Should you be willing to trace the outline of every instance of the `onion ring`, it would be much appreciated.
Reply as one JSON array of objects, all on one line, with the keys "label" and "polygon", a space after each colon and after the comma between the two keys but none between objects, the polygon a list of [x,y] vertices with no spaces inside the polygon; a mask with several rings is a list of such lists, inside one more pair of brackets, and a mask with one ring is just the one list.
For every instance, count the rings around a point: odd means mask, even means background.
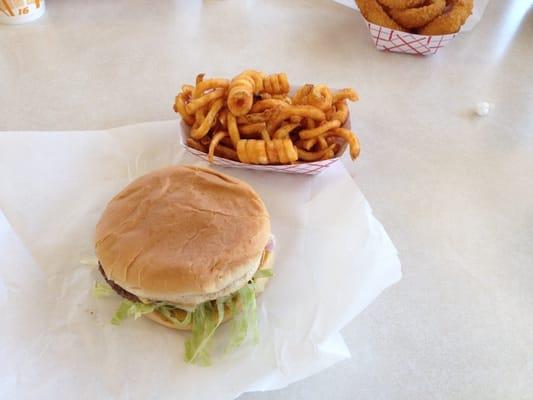
[{"label": "onion ring", "polygon": [[400,31],[406,31],[400,25],[391,18],[389,16],[384,10],[382,6],[375,0],[355,0],[356,3],[363,17],[367,20],[375,24],[392,29]]},{"label": "onion ring", "polygon": [[390,9],[396,9],[400,10],[409,8],[418,7],[422,6],[426,0],[378,0],[378,1],[381,5],[386,7]]},{"label": "onion ring", "polygon": [[416,8],[411,8],[403,10],[391,9],[389,12],[390,16],[399,24],[405,28],[410,29],[418,28],[426,25],[440,15],[444,10],[446,6],[446,0],[429,0],[428,4],[424,6]]},{"label": "onion ring", "polygon": [[447,4],[449,8],[441,15],[436,18],[425,26],[420,29],[417,33],[423,35],[440,35],[456,33],[466,21],[471,14],[473,9],[473,0],[449,0]]}]

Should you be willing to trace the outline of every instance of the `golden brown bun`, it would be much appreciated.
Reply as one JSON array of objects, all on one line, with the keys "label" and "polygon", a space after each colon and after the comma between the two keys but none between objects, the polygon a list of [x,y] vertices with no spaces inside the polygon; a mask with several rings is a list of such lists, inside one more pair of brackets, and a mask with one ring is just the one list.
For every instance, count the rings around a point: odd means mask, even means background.
[{"label": "golden brown bun", "polygon": [[131,183],[110,201],[97,225],[95,241],[96,254],[100,261],[107,277],[128,291],[142,298],[188,304],[197,304],[238,290],[257,270],[262,253],[269,239],[270,231],[270,219],[265,206],[255,191],[247,183],[209,169],[184,166],[171,166],[151,173],[141,177]]},{"label": "golden brown bun", "polygon": [[[184,327],[177,327],[164,317],[161,313],[155,311],[151,313],[142,315],[153,321],[172,329],[190,331],[192,328],[191,323]],[[270,278],[264,277],[256,280],[255,287],[255,293],[258,295],[263,292]],[[268,251],[259,269],[273,269],[273,254]],[[224,307],[224,315],[223,322],[230,320],[233,316],[230,311],[229,307]],[[186,318],[186,311],[179,310],[175,317],[182,321]],[[239,304],[237,304],[237,308],[239,308]]]}]

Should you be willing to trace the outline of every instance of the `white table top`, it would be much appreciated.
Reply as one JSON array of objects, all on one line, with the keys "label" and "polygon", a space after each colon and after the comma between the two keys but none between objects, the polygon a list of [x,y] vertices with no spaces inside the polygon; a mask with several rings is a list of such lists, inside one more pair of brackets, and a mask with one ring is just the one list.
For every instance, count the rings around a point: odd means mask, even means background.
[{"label": "white table top", "polygon": [[[41,20],[21,27],[0,26],[0,130],[44,130],[97,129],[176,117],[171,109],[174,94],[183,82],[191,82],[198,72],[229,77],[246,68],[287,72],[292,82],[325,82],[334,87],[354,86],[362,99],[352,107],[353,122],[362,143],[362,156],[350,170],[400,252],[404,279],[385,293],[343,331],[354,358],[280,391],[243,395],[242,399],[527,399],[533,394],[533,235],[533,55],[533,17],[528,0],[492,0],[480,25],[431,58],[377,52],[370,41],[365,25],[356,12],[330,1],[190,1],[158,2],[122,1],[97,2],[49,0],[47,13]],[[483,119],[472,113],[480,100],[494,103],[494,109]]]}]

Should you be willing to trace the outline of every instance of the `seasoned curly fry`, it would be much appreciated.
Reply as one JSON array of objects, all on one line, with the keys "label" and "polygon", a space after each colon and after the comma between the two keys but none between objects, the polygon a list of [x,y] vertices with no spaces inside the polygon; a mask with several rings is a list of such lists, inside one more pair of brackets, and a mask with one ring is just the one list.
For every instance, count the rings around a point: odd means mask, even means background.
[{"label": "seasoned curly fry", "polygon": [[268,121],[270,119],[272,112],[273,111],[269,109],[265,110],[266,111],[255,113],[250,113],[243,116],[239,116],[236,121],[240,124],[250,124],[264,122]]},{"label": "seasoned curly fry", "polygon": [[266,125],[265,127],[261,132],[262,141],[263,139],[266,142],[270,142],[272,140],[267,130],[266,129]]},{"label": "seasoned curly fry", "polygon": [[333,99],[332,100],[333,103],[337,103],[339,102],[347,99],[351,101],[357,101],[358,99],[357,93],[352,89],[350,88],[346,88],[339,91],[333,95]]},{"label": "seasoned curly fry", "polygon": [[305,140],[300,139],[300,140],[296,142],[296,146],[305,150],[310,151],[317,142],[317,138],[314,138]]},{"label": "seasoned curly fry", "polygon": [[328,159],[337,156],[342,143],[349,143],[351,158],[357,158],[359,145],[356,137],[348,130],[341,128],[349,117],[348,106],[345,100],[357,100],[357,94],[351,89],[343,89],[334,93],[326,86],[307,84],[299,88],[292,97],[288,94],[290,87],[287,77],[284,73],[266,75],[260,71],[246,70],[232,79],[214,78],[206,79],[204,74],[198,74],[195,85],[182,85],[181,90],[175,98],[174,109],[191,128],[187,140],[187,145],[199,151],[205,152],[210,163],[217,156],[246,163],[262,165],[269,164],[288,164],[300,161],[304,162]]},{"label": "seasoned curly fry", "polygon": [[186,106],[186,110],[188,114],[194,114],[196,110],[205,106],[211,102],[215,100],[219,99],[223,97],[225,93],[225,89],[221,88],[218,88],[196,99],[191,100]]},{"label": "seasoned curly fry", "polygon": [[217,114],[222,107],[224,103],[224,99],[217,99],[213,104],[211,108],[206,116],[204,120],[198,128],[191,130],[191,137],[198,139],[204,137],[208,133],[216,118]]},{"label": "seasoned curly fry", "polygon": [[324,136],[322,135],[317,137],[317,141],[319,150],[322,150],[328,147],[328,144]]},{"label": "seasoned curly fry", "polygon": [[220,88],[226,89],[229,85],[229,81],[225,79],[207,79],[209,80],[204,80],[197,85],[194,89],[192,97],[195,99],[200,97],[208,90]]},{"label": "seasoned curly fry", "polygon": [[243,125],[239,126],[239,131],[241,135],[247,135],[260,134],[262,130],[266,128],[266,124],[264,123],[257,123],[253,124]]},{"label": "seasoned curly fry", "polygon": [[316,161],[322,158],[326,153],[327,152],[334,149],[335,146],[336,145],[332,144],[325,149],[314,152],[311,152],[303,150],[304,149],[297,148],[298,158],[299,160],[310,161]]},{"label": "seasoned curly fry", "polygon": [[313,87],[313,88],[307,97],[308,104],[312,105],[321,109],[321,110],[326,111],[331,108],[333,99],[331,92],[327,86],[323,85],[318,85]]},{"label": "seasoned curly fry", "polygon": [[289,92],[290,88],[287,76],[285,73],[281,73],[277,74],[273,74],[268,76],[263,79],[263,90],[267,93],[274,95],[285,94]]},{"label": "seasoned curly fry", "polygon": [[221,144],[220,144],[216,147],[215,152],[216,156],[228,159],[235,161],[239,161],[237,154],[237,153],[233,148],[225,146]]},{"label": "seasoned curly fry", "polygon": [[285,107],[289,105],[289,104],[282,100],[276,99],[265,99],[263,100],[257,101],[252,107],[250,111],[251,112],[253,113],[262,112],[266,110],[275,108],[280,107]]},{"label": "seasoned curly fry", "polygon": [[214,155],[215,151],[215,149],[222,138],[228,136],[228,133],[224,131],[220,131],[220,132],[215,133],[211,141],[209,146],[208,159],[209,162],[213,162]]},{"label": "seasoned curly fry", "polygon": [[236,121],[236,117],[230,112],[227,113],[227,118],[228,132],[235,148],[240,139],[240,134],[238,128],[237,122]]},{"label": "seasoned curly fry", "polygon": [[291,132],[298,127],[299,127],[299,124],[294,123],[290,123],[281,127],[277,130],[276,131],[273,136],[276,139],[283,139],[288,137],[290,133]]},{"label": "seasoned curly fry", "polygon": [[271,119],[268,123],[267,128],[271,134],[272,133],[275,132],[283,120],[290,118],[292,116],[308,117],[315,120],[320,121],[325,120],[325,113],[321,110],[315,107],[306,105],[291,105],[277,110],[274,114]]},{"label": "seasoned curly fry", "polygon": [[265,141],[263,140],[259,140],[255,141],[255,152],[258,165],[259,164],[268,164],[268,157],[267,157]]},{"label": "seasoned curly fry", "polygon": [[273,140],[269,142],[266,142],[266,149],[268,158],[270,163],[275,164],[277,164],[281,162],[277,151]]},{"label": "seasoned curly fry", "polygon": [[200,151],[207,153],[209,148],[200,142],[190,137],[188,139],[187,137],[187,142],[188,146]]},{"label": "seasoned curly fry", "polygon": [[289,158],[286,152],[285,148],[281,139],[277,140],[274,140],[274,148],[277,154],[281,164],[285,164],[289,163]]},{"label": "seasoned curly fry", "polygon": [[320,136],[321,135],[332,129],[334,129],[340,127],[340,121],[336,120],[332,120],[324,123],[318,127],[313,129],[308,129],[300,131],[299,135],[301,139],[309,139]]},{"label": "seasoned curly fry", "polygon": [[297,90],[295,95],[293,96],[292,103],[295,105],[300,105],[307,104],[307,97],[313,89],[314,85],[310,84],[305,84]]},{"label": "seasoned curly fry", "polygon": [[233,79],[230,84],[227,102],[228,107],[233,114],[237,116],[244,115],[249,112],[253,104],[253,94],[259,92],[263,89],[263,74],[257,71],[248,70],[242,73]]},{"label": "seasoned curly fry", "polygon": [[188,114],[186,110],[185,104],[182,93],[180,93],[175,99],[174,110],[180,114],[183,120],[187,125],[192,126],[194,122],[194,118],[193,116]]},{"label": "seasoned curly fry", "polygon": [[186,99],[192,96],[193,92],[195,87],[194,86],[185,84],[186,85],[182,85],[182,92]]},{"label": "seasoned curly fry", "polygon": [[218,120],[221,126],[225,129],[227,128],[227,118],[228,110],[225,108],[224,108],[219,112],[218,119]]},{"label": "seasoned curly fry", "polygon": [[236,146],[238,159],[243,163],[245,163],[250,164],[251,162],[247,155],[246,146],[247,140],[239,140],[237,147]]},{"label": "seasoned curly fry", "polygon": [[341,126],[345,124],[348,118],[349,112],[348,106],[345,101],[340,101],[336,103],[335,104],[335,112],[333,112],[330,118],[327,118],[331,120],[333,119],[338,120],[341,124]]},{"label": "seasoned curly fry", "polygon": [[350,155],[353,161],[357,158],[360,153],[360,147],[359,142],[357,137],[354,133],[347,129],[343,128],[337,128],[331,131],[330,131],[325,134],[326,137],[331,136],[335,136],[343,138],[349,144],[350,148]]}]

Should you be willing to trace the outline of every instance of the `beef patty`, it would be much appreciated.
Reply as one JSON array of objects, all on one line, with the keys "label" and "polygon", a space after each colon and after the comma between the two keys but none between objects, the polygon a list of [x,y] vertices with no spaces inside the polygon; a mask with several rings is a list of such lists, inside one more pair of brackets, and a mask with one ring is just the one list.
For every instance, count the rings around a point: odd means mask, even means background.
[{"label": "beef patty", "polygon": [[99,269],[102,275],[111,288],[119,295],[124,298],[133,302],[140,302],[140,299],[135,295],[127,291],[121,287],[113,281],[107,278],[100,262],[99,263]]}]

